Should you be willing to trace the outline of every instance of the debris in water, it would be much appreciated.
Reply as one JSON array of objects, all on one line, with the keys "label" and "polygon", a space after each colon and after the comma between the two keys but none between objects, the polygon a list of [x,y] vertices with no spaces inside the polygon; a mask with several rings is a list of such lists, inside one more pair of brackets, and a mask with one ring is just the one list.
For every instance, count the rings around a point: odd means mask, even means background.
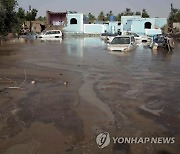
[{"label": "debris in water", "polygon": [[66,81],[65,80],[64,85],[66,85],[70,82]]},{"label": "debris in water", "polygon": [[35,84],[35,81],[31,81],[31,84]]}]

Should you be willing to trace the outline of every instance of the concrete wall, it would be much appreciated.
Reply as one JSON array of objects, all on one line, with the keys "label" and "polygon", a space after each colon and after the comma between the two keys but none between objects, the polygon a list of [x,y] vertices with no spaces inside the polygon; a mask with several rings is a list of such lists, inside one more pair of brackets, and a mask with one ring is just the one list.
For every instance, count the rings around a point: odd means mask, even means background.
[{"label": "concrete wall", "polygon": [[[74,13],[72,14],[67,14],[67,25],[64,29],[64,31],[68,32],[83,33],[84,32],[83,19],[83,14],[80,14]],[[70,24],[70,23],[73,18],[77,20],[77,24]]]},{"label": "concrete wall", "polygon": [[163,28],[166,24],[167,26],[167,18],[155,18],[155,28]]},{"label": "concrete wall", "polygon": [[144,35],[145,33],[145,23],[149,23],[147,22],[151,23],[151,29],[154,29],[155,25],[155,20],[152,18],[140,18],[142,19],[138,19],[132,20],[131,31],[136,33]]},{"label": "concrete wall", "polygon": [[[160,28],[161,28],[167,24],[167,19],[165,18],[142,18],[139,16],[135,17],[137,16],[131,16],[133,17],[127,16],[128,17],[124,16],[123,16],[121,20],[121,31],[131,31],[142,35],[146,34],[147,31],[149,33],[153,35],[156,34],[156,31],[159,35],[159,32]],[[147,23],[150,23],[150,28],[145,27],[146,22]],[[153,29],[152,31],[148,30],[146,31],[146,28],[147,29]],[[156,28],[157,30],[157,31],[155,30]]]},{"label": "concrete wall", "polygon": [[110,22],[108,23],[110,24],[106,25],[106,30],[109,34],[110,33],[114,34],[118,32],[119,29],[120,31],[121,27],[121,26],[118,21],[114,21]]},{"label": "concrete wall", "polygon": [[62,13],[64,12],[61,13],[48,11],[46,12],[47,22],[49,25],[64,25],[64,24],[66,20],[66,14],[68,13]]},{"label": "concrete wall", "polygon": [[87,34],[100,34],[105,32],[105,28],[104,25],[100,24],[84,24],[84,33]]},{"label": "concrete wall", "polygon": [[122,16],[121,19],[121,31],[125,31],[124,27],[126,24],[128,20],[137,19],[142,17],[140,16]]}]

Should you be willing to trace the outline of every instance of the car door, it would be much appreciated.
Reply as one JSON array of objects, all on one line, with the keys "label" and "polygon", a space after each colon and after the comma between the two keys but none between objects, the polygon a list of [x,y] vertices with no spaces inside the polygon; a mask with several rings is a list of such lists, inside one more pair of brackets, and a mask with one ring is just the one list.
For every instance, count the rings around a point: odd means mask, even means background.
[{"label": "car door", "polygon": [[45,34],[45,38],[50,38],[51,36],[51,31],[47,31]]}]

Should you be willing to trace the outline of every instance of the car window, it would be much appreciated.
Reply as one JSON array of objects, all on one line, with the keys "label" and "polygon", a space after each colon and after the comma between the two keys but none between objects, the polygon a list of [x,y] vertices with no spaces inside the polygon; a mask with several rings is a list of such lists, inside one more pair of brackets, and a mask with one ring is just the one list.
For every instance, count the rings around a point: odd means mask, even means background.
[{"label": "car window", "polygon": [[48,32],[45,33],[45,35],[50,35],[52,33],[48,31]]},{"label": "car window", "polygon": [[136,37],[139,37],[139,35],[135,33],[132,34]]},{"label": "car window", "polygon": [[130,38],[128,37],[116,37],[112,40],[111,44],[130,44]]},{"label": "car window", "polygon": [[131,37],[131,42],[135,43],[133,42],[135,42],[135,38],[133,37]]},{"label": "car window", "polygon": [[60,31],[56,31],[56,34],[60,34]]},{"label": "car window", "polygon": [[60,34],[60,31],[49,31],[44,34],[46,35],[51,35],[56,34]]}]

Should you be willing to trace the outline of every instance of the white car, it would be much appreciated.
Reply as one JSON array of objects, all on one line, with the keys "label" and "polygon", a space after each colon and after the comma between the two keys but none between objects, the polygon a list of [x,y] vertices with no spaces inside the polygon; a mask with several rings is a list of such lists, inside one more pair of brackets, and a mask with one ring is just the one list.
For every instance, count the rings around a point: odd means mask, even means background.
[{"label": "white car", "polygon": [[124,51],[129,51],[135,49],[137,47],[134,36],[116,36],[112,41],[111,43],[107,45],[107,49],[111,51],[121,51],[119,52]]},{"label": "white car", "polygon": [[56,38],[62,38],[62,32],[59,30],[50,30],[48,31],[47,31],[39,35],[39,38],[41,39],[45,38],[43,39]]},{"label": "white car", "polygon": [[133,35],[137,43],[150,43],[152,41],[151,37],[149,37],[145,35],[140,35],[136,33],[132,32],[123,32],[123,35]]}]

